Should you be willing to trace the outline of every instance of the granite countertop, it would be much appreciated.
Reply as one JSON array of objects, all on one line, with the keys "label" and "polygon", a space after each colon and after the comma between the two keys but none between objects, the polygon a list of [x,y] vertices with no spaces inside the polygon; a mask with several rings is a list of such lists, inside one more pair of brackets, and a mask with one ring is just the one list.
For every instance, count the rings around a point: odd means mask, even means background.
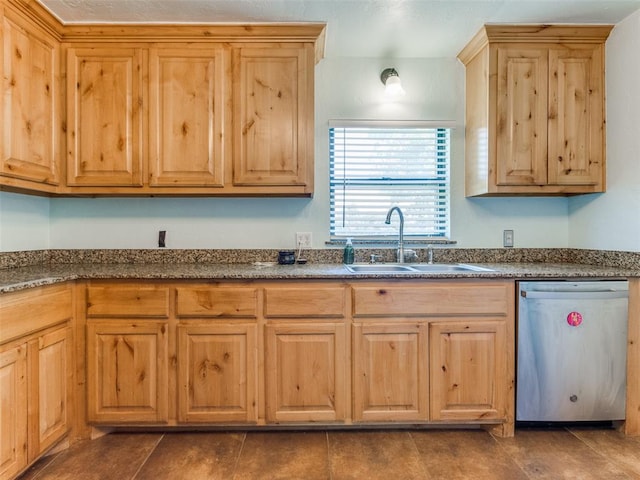
[{"label": "granite countertop", "polygon": [[410,273],[351,273],[341,264],[333,264],[279,265],[266,262],[257,262],[252,264],[180,263],[104,264],[85,264],[39,265],[5,269],[0,269],[0,294],[39,286],[80,279],[162,279],[171,280],[190,279],[195,280],[326,279],[355,280],[361,279],[474,278],[547,279],[560,278],[591,278],[589,279],[640,277],[640,270],[634,268],[606,267],[594,265],[567,263],[473,263],[494,270],[489,272],[481,271]]}]

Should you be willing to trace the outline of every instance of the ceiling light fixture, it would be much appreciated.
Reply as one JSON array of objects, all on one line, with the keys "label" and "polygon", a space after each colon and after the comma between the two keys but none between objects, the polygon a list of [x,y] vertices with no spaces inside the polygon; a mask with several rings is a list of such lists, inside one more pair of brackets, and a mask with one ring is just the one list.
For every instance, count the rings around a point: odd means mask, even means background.
[{"label": "ceiling light fixture", "polygon": [[399,75],[395,68],[385,68],[381,73],[380,78],[382,82],[385,86],[385,94],[389,96],[396,97],[404,95],[405,93],[404,89],[403,89]]}]

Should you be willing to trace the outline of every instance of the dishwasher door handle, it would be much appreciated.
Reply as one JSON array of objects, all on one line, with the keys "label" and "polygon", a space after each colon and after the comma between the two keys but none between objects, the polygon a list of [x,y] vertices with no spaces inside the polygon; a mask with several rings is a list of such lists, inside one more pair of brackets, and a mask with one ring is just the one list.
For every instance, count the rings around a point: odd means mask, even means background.
[{"label": "dishwasher door handle", "polygon": [[575,299],[607,299],[628,298],[628,291],[624,290],[594,291],[531,291],[521,290],[521,296],[528,299],[559,299],[557,300],[568,299],[572,300]]}]

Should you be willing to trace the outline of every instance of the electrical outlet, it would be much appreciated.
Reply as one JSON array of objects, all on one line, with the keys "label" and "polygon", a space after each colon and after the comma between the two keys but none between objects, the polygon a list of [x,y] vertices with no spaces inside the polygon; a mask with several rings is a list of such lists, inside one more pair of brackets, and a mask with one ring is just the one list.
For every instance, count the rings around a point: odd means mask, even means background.
[{"label": "electrical outlet", "polygon": [[296,248],[311,248],[312,240],[312,233],[310,232],[296,232]]},{"label": "electrical outlet", "polygon": [[512,230],[504,230],[503,233],[503,246],[506,247],[514,247],[514,231]]}]

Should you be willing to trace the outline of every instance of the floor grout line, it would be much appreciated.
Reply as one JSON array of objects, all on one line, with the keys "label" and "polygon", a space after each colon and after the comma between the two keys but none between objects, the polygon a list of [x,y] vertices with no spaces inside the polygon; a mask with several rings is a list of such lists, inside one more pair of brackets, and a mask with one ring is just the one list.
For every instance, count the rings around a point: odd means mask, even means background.
[{"label": "floor grout line", "polygon": [[232,475],[232,479],[236,477],[239,461],[243,452],[247,436],[247,432],[243,432],[242,442],[239,451],[234,464]]},{"label": "floor grout line", "polygon": [[135,480],[135,479],[156,449],[165,436],[167,434],[163,433],[162,434],[156,443],[142,462],[139,467],[131,478],[131,480]]},{"label": "floor grout line", "polygon": [[583,439],[572,430],[570,428],[566,428],[567,432],[571,434],[575,438],[597,455],[605,460],[605,461],[618,468],[630,479],[632,478],[627,470],[624,465],[620,465],[617,461],[615,461],[610,458],[603,455],[599,452]]},{"label": "floor grout line", "polygon": [[[528,479],[533,479],[533,477],[525,470],[523,465],[515,458],[511,455],[507,449],[503,447],[494,434],[488,431],[489,436],[491,437],[498,447],[505,455],[508,458],[519,468]],[[514,434],[514,436],[517,435],[517,430]]]},{"label": "floor grout line", "polygon": [[426,466],[422,460],[422,457],[419,450],[414,438],[414,437],[411,431],[406,431],[407,435],[408,435],[412,445],[414,449],[421,467],[422,472],[425,479],[430,479],[431,477],[429,474]]}]

